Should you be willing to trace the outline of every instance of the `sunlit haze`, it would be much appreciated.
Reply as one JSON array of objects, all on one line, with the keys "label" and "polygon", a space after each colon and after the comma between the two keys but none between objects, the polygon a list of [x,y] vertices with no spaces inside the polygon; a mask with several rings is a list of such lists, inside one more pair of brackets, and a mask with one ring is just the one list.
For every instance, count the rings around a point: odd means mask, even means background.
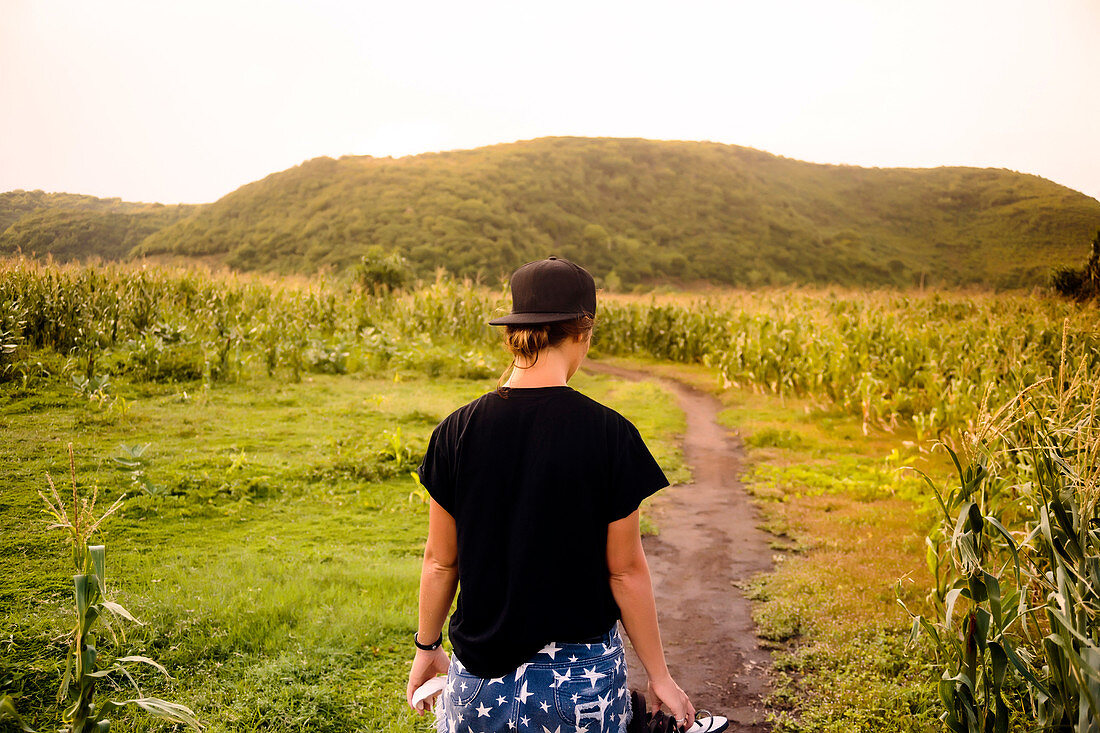
[{"label": "sunlit haze", "polygon": [[555,135],[609,136],[712,141],[749,146],[800,160],[870,166],[986,165],[1033,173],[1100,198],[1100,41],[1100,4],[1097,0],[868,2],[513,2],[153,2],[0,0],[0,190],[45,189],[168,203],[213,201],[239,186],[317,156],[414,154]]}]

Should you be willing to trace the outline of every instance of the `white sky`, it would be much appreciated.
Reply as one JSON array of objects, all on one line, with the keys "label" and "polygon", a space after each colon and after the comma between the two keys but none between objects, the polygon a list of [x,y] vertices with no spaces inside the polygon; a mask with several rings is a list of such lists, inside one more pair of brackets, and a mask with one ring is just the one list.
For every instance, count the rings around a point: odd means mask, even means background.
[{"label": "white sky", "polygon": [[319,155],[368,154],[381,156],[470,147],[550,135],[575,135],[707,140],[744,145],[803,160],[876,166],[970,165],[1000,167],[1037,174],[1100,199],[1100,0],[803,0],[604,2],[598,0],[382,2],[187,0],[183,2],[88,0],[0,0],[0,190],[38,189],[167,202],[211,202],[241,185]]}]

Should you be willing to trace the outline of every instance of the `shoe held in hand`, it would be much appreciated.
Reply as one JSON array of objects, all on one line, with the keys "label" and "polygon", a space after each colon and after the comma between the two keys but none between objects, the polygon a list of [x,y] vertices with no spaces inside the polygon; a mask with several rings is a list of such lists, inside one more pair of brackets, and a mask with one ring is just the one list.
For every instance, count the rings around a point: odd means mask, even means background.
[{"label": "shoe held in hand", "polygon": [[419,710],[428,710],[434,703],[436,697],[444,690],[447,677],[444,675],[433,677],[415,690],[413,694],[412,701],[413,707]]}]

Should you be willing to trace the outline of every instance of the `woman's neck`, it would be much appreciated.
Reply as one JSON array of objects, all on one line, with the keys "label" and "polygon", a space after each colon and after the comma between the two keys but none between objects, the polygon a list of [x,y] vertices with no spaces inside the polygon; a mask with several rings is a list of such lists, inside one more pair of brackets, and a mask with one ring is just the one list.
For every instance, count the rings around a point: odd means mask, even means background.
[{"label": "woman's neck", "polygon": [[522,368],[518,365],[514,367],[507,382],[502,386],[516,388],[529,388],[551,386],[562,386],[566,385],[571,374],[569,361],[555,350],[549,349],[541,353],[534,365],[527,368]]},{"label": "woman's neck", "polygon": [[516,368],[511,374],[508,381],[502,386],[512,388],[530,388],[552,386],[565,386],[567,382],[563,375],[556,376],[552,374],[532,374],[520,369]]}]

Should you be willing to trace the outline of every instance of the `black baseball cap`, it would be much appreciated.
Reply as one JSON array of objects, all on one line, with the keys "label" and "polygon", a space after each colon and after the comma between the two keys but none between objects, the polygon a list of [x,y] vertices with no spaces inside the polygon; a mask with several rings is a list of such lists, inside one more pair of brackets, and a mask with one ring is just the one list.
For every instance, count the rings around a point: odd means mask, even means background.
[{"label": "black baseball cap", "polygon": [[585,315],[594,316],[596,309],[596,288],[592,275],[583,268],[567,260],[551,256],[546,259],[530,262],[521,266],[511,275],[512,309],[511,314],[488,321],[490,325],[530,325],[551,323],[575,319]]}]

